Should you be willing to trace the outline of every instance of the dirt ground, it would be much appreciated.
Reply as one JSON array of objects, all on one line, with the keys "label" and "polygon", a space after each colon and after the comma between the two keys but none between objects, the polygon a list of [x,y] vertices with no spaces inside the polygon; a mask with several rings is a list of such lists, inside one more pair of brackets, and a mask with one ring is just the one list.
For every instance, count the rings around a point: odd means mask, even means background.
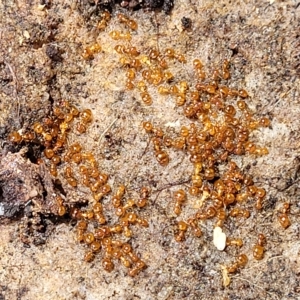
[{"label": "dirt ground", "polygon": [[[0,126],[1,158],[20,150],[7,142],[8,134],[14,130],[25,129],[49,114],[53,106],[64,99],[82,109],[91,108],[94,119],[86,134],[80,137],[80,142],[97,155],[103,170],[110,173],[110,184],[114,186],[125,182],[130,192],[134,194],[144,185],[151,186],[152,192],[149,204],[141,212],[149,220],[149,228],[133,228],[132,246],[147,264],[147,268],[134,278],[127,276],[125,268],[118,265],[112,273],[105,272],[97,258],[91,263],[83,262],[85,248],[76,242],[74,224],[67,218],[52,224],[42,245],[24,245],[18,236],[20,220],[3,222],[0,226],[0,299],[118,299],[122,300],[213,299],[300,299],[300,188],[299,184],[300,168],[300,79],[300,6],[298,1],[247,1],[177,0],[171,13],[141,9],[132,12],[117,5],[112,9],[112,19],[104,31],[97,30],[96,25],[100,19],[103,2],[58,0],[54,1],[24,1],[0,0]],[[162,96],[151,86],[148,91],[153,95],[153,103],[150,107],[143,104],[137,91],[126,91],[124,87],[125,77],[114,49],[118,42],[110,39],[108,32],[123,29],[115,15],[121,11],[138,22],[138,29],[132,36],[132,44],[145,51],[151,47],[170,48],[185,54],[188,64],[173,64],[172,71],[181,80],[193,80],[192,60],[199,57],[207,70],[219,67],[226,58],[231,61],[229,86],[249,92],[248,106],[260,117],[265,115],[271,119],[271,127],[253,131],[252,138],[256,143],[267,146],[270,154],[260,157],[249,155],[233,158],[243,170],[252,175],[255,183],[267,190],[261,213],[254,211],[249,218],[224,229],[228,236],[243,238],[242,252],[248,255],[249,261],[246,267],[231,275],[231,285],[223,287],[221,265],[231,264],[239,251],[231,247],[218,252],[212,242],[213,221],[205,223],[201,239],[190,236],[182,243],[174,241],[174,226],[176,218],[170,207],[171,192],[186,185],[177,183],[187,181],[192,167],[183,152],[170,151],[170,164],[165,167],[159,165],[147,145],[149,139],[142,127],[142,121],[148,120],[168,131],[175,132],[188,121],[168,97]],[[259,262],[252,258],[252,249],[260,232],[266,236],[265,255]],[[276,215],[284,202],[291,203],[290,214],[291,226],[283,230]],[[81,58],[82,49],[98,41],[103,50],[88,61]],[[86,191],[73,192],[67,192],[70,202],[80,201]],[[191,27],[185,29],[182,22],[183,17],[191,19]],[[193,207],[188,203],[182,217],[187,217]],[[69,137],[72,142],[79,138],[74,134]]]}]

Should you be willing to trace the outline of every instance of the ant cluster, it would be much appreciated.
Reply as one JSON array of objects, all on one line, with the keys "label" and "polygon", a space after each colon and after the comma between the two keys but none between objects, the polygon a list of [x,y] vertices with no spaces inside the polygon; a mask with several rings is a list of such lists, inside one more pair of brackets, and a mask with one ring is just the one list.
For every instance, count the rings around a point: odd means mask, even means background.
[{"label": "ant cluster", "polygon": [[[148,221],[140,216],[135,210],[146,206],[150,192],[147,187],[141,187],[140,196],[137,200],[131,199],[125,200],[126,189],[124,185],[119,186],[111,199],[110,204],[114,209],[118,222],[109,226],[101,200],[111,192],[112,188],[108,183],[109,175],[101,171],[96,158],[92,153],[84,150],[81,144],[77,142],[72,144],[68,144],[68,135],[74,130],[78,135],[86,132],[88,126],[92,121],[92,112],[88,108],[80,112],[77,108],[64,101],[61,105],[54,108],[51,116],[44,119],[42,123],[35,123],[32,127],[32,131],[22,134],[17,131],[13,132],[9,135],[9,140],[14,143],[29,142],[38,143],[44,147],[43,159],[38,159],[37,164],[46,164],[53,178],[59,178],[67,184],[72,189],[77,189],[80,185],[89,189],[93,199],[83,207],[77,207],[63,200],[64,196],[57,193],[50,209],[51,214],[62,216],[67,214],[77,221],[76,230],[76,239],[88,248],[83,260],[88,262],[92,261],[97,253],[103,253],[102,263],[104,270],[111,272],[114,268],[114,260],[119,260],[125,267],[129,269],[128,274],[135,277],[146,265],[133,250],[127,240],[132,237],[131,226],[136,225],[148,228]],[[115,235],[123,235],[124,239],[116,239]]]},{"label": "ant cluster", "polygon": [[[113,40],[125,42],[116,45],[114,49],[120,56],[120,62],[124,69],[126,77],[125,89],[130,90],[137,89],[140,94],[141,101],[146,105],[151,105],[153,101],[152,96],[148,91],[150,86],[157,89],[158,94],[168,96],[174,99],[175,106],[182,108],[182,113],[190,122],[189,126],[182,126],[176,136],[170,136],[149,121],[143,121],[142,125],[145,131],[150,137],[153,147],[154,156],[161,167],[169,164],[170,158],[168,153],[170,149],[183,152],[187,155],[194,168],[187,191],[180,189],[173,193],[174,213],[179,217],[187,201],[189,194],[195,201],[196,212],[186,220],[179,220],[175,240],[179,242],[183,241],[189,231],[196,237],[202,236],[201,223],[209,219],[215,219],[215,227],[222,228],[227,220],[246,219],[250,217],[252,210],[246,207],[252,206],[256,210],[261,210],[266,193],[264,189],[255,185],[251,176],[244,174],[231,157],[248,154],[260,156],[268,154],[267,148],[256,145],[250,138],[251,132],[260,127],[270,127],[270,119],[263,117],[257,120],[245,101],[249,97],[247,92],[243,89],[237,90],[229,87],[226,82],[230,77],[230,64],[228,60],[224,61],[221,68],[214,70],[211,76],[206,73],[202,62],[198,59],[194,59],[192,63],[195,74],[195,85],[185,81],[177,81],[175,76],[170,70],[169,65],[175,63],[188,64],[185,56],[171,48],[160,51],[154,47],[143,54],[129,42],[131,38],[130,33],[122,33],[118,31],[113,31],[108,34]],[[240,254],[236,263],[228,268],[228,272],[235,272],[238,268],[246,265],[248,259],[245,254]],[[253,257],[260,260],[263,256],[263,243],[261,238],[253,250]],[[244,244],[241,239],[227,239],[227,246],[233,245],[240,248]],[[119,14],[119,19],[128,25],[129,19]],[[227,165],[227,170],[222,172],[220,166]],[[138,26],[127,26],[131,29],[136,30]]]},{"label": "ant cluster", "polygon": [[[209,77],[200,59],[192,60],[196,82],[178,81],[168,66],[175,63],[189,64],[184,55],[170,48],[160,51],[154,47],[143,54],[131,43],[131,33],[115,30],[108,33],[111,39],[118,42],[114,48],[120,59],[126,77],[125,90],[138,90],[142,104],[151,105],[154,99],[148,90],[149,86],[156,88],[159,94],[174,99],[175,106],[180,108],[182,113],[190,122],[188,126],[182,126],[176,135],[168,135],[159,127],[146,120],[142,122],[143,128],[153,144],[154,157],[161,166],[166,166],[170,163],[169,150],[181,151],[187,155],[193,167],[188,186],[174,192],[171,201],[174,207],[174,213],[179,219],[189,197],[194,201],[195,213],[186,219],[178,221],[175,237],[176,242],[183,242],[190,233],[196,237],[202,237],[201,224],[207,220],[215,220],[215,227],[223,228],[226,222],[249,218],[252,212],[262,210],[266,193],[264,189],[255,185],[251,176],[243,172],[231,158],[248,154],[260,156],[268,154],[267,148],[256,145],[250,138],[251,132],[261,127],[270,127],[270,120],[265,117],[256,119],[246,103],[249,94],[243,89],[238,90],[225,85],[230,76],[230,64],[227,59]],[[92,122],[92,112],[88,109],[80,111],[65,101],[62,105],[54,108],[52,116],[45,119],[43,124],[39,123],[34,124],[32,132],[23,134],[12,132],[9,137],[11,142],[18,143],[22,141],[29,142],[37,138],[45,148],[44,155],[51,174],[54,178],[62,174],[70,188],[76,188],[80,184],[90,189],[93,199],[87,206],[79,208],[66,205],[60,195],[56,197],[56,214],[62,216],[67,213],[77,221],[77,240],[87,246],[87,251],[84,258],[87,262],[92,261],[97,253],[102,253],[102,265],[105,270],[112,271],[114,267],[114,260],[119,260],[129,271],[129,275],[134,276],[145,268],[145,264],[136,254],[128,242],[132,235],[131,226],[136,225],[147,227],[149,222],[136,213],[147,204],[151,191],[147,188],[142,186],[139,199],[135,200],[130,198],[124,201],[126,190],[124,185],[119,186],[111,197],[110,204],[114,209],[118,220],[114,225],[109,225],[102,202],[111,193],[112,189],[108,182],[109,175],[101,171],[93,153],[84,151],[79,143],[68,145],[67,136],[73,129],[80,134],[85,133],[88,125]],[[258,240],[253,249],[253,258],[259,260],[263,258],[266,240],[263,234],[259,234]],[[226,273],[233,273],[248,263],[247,255],[240,252],[235,263],[226,267]],[[91,59],[102,50],[100,44],[96,43],[82,50],[83,59]],[[135,21],[122,14],[118,14],[118,20],[130,30],[136,31],[139,27]],[[285,228],[291,225],[287,215],[289,208],[286,204],[279,216],[280,224]],[[102,19],[96,27],[100,30],[104,30],[112,16],[105,11],[102,15]],[[224,246],[242,248],[243,240],[227,238]],[[115,235],[124,237],[116,240]],[[71,125],[75,118],[76,124]]]}]

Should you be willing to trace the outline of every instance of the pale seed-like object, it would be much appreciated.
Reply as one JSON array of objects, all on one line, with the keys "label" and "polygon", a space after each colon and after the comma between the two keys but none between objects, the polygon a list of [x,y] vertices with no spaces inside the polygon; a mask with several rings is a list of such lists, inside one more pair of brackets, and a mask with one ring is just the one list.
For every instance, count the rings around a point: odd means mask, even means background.
[{"label": "pale seed-like object", "polygon": [[214,228],[213,237],[213,242],[216,247],[219,251],[223,251],[225,249],[226,245],[226,235],[223,231],[222,233],[222,228],[217,226],[217,227]]}]

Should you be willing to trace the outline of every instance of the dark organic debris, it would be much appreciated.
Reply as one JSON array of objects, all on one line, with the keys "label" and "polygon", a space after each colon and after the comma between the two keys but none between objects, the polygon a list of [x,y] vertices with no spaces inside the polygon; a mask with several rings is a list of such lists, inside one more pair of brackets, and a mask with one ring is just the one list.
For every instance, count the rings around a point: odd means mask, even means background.
[{"label": "dark organic debris", "polygon": [[107,10],[111,12],[119,6],[132,10],[146,9],[148,10],[162,11],[169,15],[174,6],[174,0],[116,0],[118,1],[112,0],[83,0],[79,2],[78,7],[79,10],[86,19],[86,20],[90,19],[93,15],[96,16],[103,10]]},{"label": "dark organic debris", "polygon": [[192,25],[192,21],[191,19],[187,17],[183,17],[181,20],[182,25],[183,29],[190,29]]},{"label": "dark organic debris", "polygon": [[43,165],[39,165],[32,163],[29,159],[25,157],[26,149],[24,149],[16,153],[9,152],[5,155],[0,156],[1,161],[0,164],[0,219],[15,218],[22,215],[26,206],[33,206],[38,210],[45,213],[53,211],[51,198],[53,193],[53,185],[50,176],[44,169]]}]

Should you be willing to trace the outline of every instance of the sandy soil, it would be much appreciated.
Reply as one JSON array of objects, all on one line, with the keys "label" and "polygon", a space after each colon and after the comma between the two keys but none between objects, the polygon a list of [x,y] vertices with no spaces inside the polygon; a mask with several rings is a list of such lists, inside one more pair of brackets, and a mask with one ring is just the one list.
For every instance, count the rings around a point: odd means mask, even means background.
[{"label": "sandy soil", "polygon": [[[81,108],[91,108],[95,120],[80,140],[85,148],[95,152],[103,170],[110,173],[110,184],[115,185],[125,182],[133,196],[143,184],[150,186],[153,192],[148,206],[142,210],[142,215],[148,219],[150,228],[135,228],[131,243],[148,267],[135,278],[127,277],[125,268],[118,265],[111,274],[103,271],[98,257],[91,264],[83,261],[85,249],[74,240],[74,225],[68,218],[50,227],[45,244],[25,247],[18,237],[20,221],[8,222],[0,226],[0,299],[118,299],[122,300],[181,299],[300,299],[300,229],[299,225],[300,203],[299,177],[300,133],[299,77],[300,73],[300,5],[295,1],[195,1],[177,1],[171,14],[142,10],[125,13],[138,22],[138,29],[132,37],[132,44],[146,52],[150,47],[171,48],[186,55],[188,64],[172,64],[172,72],[181,80],[193,80],[192,60],[200,57],[208,71],[220,66],[225,58],[231,61],[230,87],[246,89],[250,96],[248,104],[259,116],[268,116],[272,123],[271,128],[258,129],[251,137],[257,143],[268,147],[269,155],[261,157],[250,155],[235,159],[241,168],[251,174],[258,185],[266,189],[267,195],[261,212],[254,211],[249,218],[224,229],[229,236],[243,238],[244,244],[242,251],[250,257],[247,266],[231,276],[231,285],[225,288],[222,283],[221,265],[229,265],[238,252],[232,247],[221,252],[216,250],[212,242],[213,222],[207,222],[203,229],[203,237],[198,239],[190,236],[182,244],[174,241],[175,216],[170,208],[171,192],[182,186],[177,184],[189,177],[191,166],[186,156],[179,152],[170,151],[171,163],[166,167],[159,166],[147,146],[149,138],[142,129],[142,120],[149,120],[172,133],[188,122],[169,98],[158,94],[154,88],[148,88],[154,99],[152,107],[142,103],[138,92],[124,90],[125,77],[114,49],[118,42],[110,40],[108,32],[122,28],[115,16],[120,7],[113,11],[113,18],[104,31],[99,32],[95,27],[100,18],[100,13],[92,2],[50,1],[43,5],[36,1],[19,1],[1,0],[0,7],[0,138],[2,153],[19,150],[6,143],[9,132],[30,127],[33,122],[40,120],[51,111],[53,105],[64,99]],[[291,204],[291,226],[284,231],[277,219],[277,212],[285,201]],[[260,261],[254,260],[251,252],[260,232],[267,237],[265,257]],[[82,49],[96,41],[101,44],[103,50],[88,61],[81,58]],[[79,201],[86,191],[70,191],[68,201]],[[193,20],[191,29],[183,30],[181,20],[184,16]],[[191,212],[193,206],[188,202],[183,218]],[[74,134],[69,137],[72,142],[79,138]]]}]

